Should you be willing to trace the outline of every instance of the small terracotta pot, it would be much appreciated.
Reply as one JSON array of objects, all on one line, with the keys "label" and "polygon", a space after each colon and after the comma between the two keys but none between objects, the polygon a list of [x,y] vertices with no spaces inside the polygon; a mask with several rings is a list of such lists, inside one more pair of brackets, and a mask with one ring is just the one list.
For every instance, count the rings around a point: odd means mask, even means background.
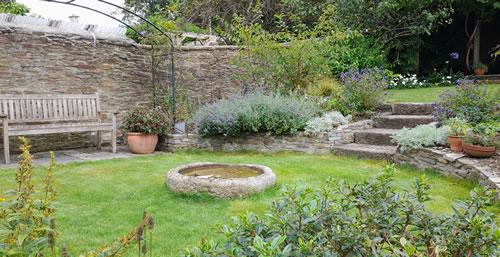
[{"label": "small terracotta pot", "polygon": [[487,158],[493,156],[496,152],[496,147],[494,146],[485,146],[475,145],[464,143],[463,145],[463,149],[466,154],[472,157],[483,158]]},{"label": "small terracotta pot", "polygon": [[485,74],[486,72],[487,71],[483,68],[477,68],[475,69],[474,70],[474,74],[478,76],[481,76]]},{"label": "small terracotta pot", "polygon": [[127,134],[128,144],[128,148],[130,152],[137,154],[148,154],[154,152],[155,149],[158,141],[158,135],[154,134],[146,134],[134,132],[128,132]]},{"label": "small terracotta pot", "polygon": [[462,152],[463,150],[463,145],[462,147],[463,141],[462,142],[463,136],[448,136],[448,143],[450,147],[450,149],[454,152]]}]

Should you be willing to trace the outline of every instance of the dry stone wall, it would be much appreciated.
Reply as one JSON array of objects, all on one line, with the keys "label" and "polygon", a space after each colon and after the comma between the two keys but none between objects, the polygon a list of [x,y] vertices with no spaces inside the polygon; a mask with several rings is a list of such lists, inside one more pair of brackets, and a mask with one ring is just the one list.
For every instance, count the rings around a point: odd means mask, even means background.
[{"label": "dry stone wall", "polygon": [[[95,46],[91,35],[60,33],[41,31],[26,28],[0,26],[0,94],[76,94],[99,93],[101,100],[101,108],[106,113],[119,112],[118,121],[123,117],[124,112],[138,104],[148,101],[151,95],[151,57],[149,47],[138,45],[128,40],[115,40],[98,38]],[[234,67],[229,64],[229,60],[238,50],[233,46],[215,46],[213,47],[187,47],[178,49],[176,56],[178,86],[188,91],[188,96],[201,104],[223,97],[240,90],[240,84],[233,79]],[[54,150],[64,148],[89,146],[90,132],[71,135],[33,136],[36,150]],[[161,82],[168,83],[170,74],[167,66],[160,69],[163,74]]]}]

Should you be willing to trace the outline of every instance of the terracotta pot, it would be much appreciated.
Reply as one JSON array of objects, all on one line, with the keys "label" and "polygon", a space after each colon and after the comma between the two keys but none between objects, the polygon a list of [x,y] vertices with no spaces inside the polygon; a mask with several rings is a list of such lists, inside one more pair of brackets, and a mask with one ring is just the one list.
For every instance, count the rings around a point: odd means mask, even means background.
[{"label": "terracotta pot", "polygon": [[477,68],[475,69],[474,70],[474,74],[478,76],[481,76],[485,74],[486,72],[487,71],[483,68]]},{"label": "terracotta pot", "polygon": [[496,152],[496,147],[494,146],[486,146],[475,145],[464,143],[463,145],[463,149],[466,154],[472,157],[483,158],[485,158],[493,156]]},{"label": "terracotta pot", "polygon": [[137,154],[148,154],[154,152],[155,149],[158,141],[158,135],[154,134],[146,134],[134,132],[128,132],[127,134],[128,144],[128,148],[130,152]]},{"label": "terracotta pot", "polygon": [[454,152],[461,152],[463,151],[462,142],[463,136],[448,136],[448,143],[450,147],[450,149]]}]

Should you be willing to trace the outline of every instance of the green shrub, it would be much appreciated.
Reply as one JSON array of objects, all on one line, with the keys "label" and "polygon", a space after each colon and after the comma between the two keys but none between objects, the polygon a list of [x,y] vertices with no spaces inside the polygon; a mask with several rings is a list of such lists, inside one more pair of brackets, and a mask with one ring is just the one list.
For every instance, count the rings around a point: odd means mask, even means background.
[{"label": "green shrub", "polygon": [[270,134],[279,135],[297,132],[304,129],[307,122],[319,112],[319,107],[314,103],[306,99],[292,96],[287,96],[276,94],[271,94],[267,95],[262,93],[257,92],[247,95],[237,95],[204,107],[200,108],[194,117],[194,122],[199,135],[204,136],[236,136],[247,133],[254,133],[265,132]]},{"label": "green shrub", "polygon": [[467,122],[466,120],[458,118],[452,118],[446,121],[445,122],[446,126],[447,126],[449,131],[449,135],[454,136],[465,136],[470,128],[470,126]]},{"label": "green shrub", "polygon": [[434,214],[427,209],[426,202],[431,199],[428,193],[430,188],[424,175],[415,181],[414,188],[408,191],[395,189],[391,184],[395,167],[387,166],[382,174],[372,180],[351,184],[341,181],[330,181],[322,188],[297,187],[284,190],[282,198],[275,202],[265,215],[259,216],[251,213],[235,219],[232,224],[224,226],[222,230],[226,240],[219,242],[202,240],[201,246],[187,251],[184,256],[191,257],[228,256],[274,256],[397,256],[401,257],[434,256],[498,256],[500,239],[493,215],[484,209],[492,203],[496,191],[478,188],[471,192],[470,199],[455,205],[453,214]]},{"label": "green shrub", "polygon": [[446,145],[448,133],[448,128],[445,126],[438,128],[431,124],[425,125],[420,125],[414,128],[404,128],[397,133],[396,135],[392,136],[392,141],[398,144],[402,152],[413,149],[419,149],[425,147],[429,147],[439,145]]}]

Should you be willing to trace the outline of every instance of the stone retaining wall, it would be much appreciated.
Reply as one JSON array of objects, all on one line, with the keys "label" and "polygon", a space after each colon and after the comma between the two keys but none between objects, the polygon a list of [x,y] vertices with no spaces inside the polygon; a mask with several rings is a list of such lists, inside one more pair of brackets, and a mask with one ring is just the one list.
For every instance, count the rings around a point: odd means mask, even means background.
[{"label": "stone retaining wall", "polygon": [[444,174],[461,178],[465,178],[477,181],[482,185],[498,189],[500,189],[500,163],[499,156],[485,159],[470,158],[461,153],[454,153],[446,148],[439,148],[430,148],[408,151],[404,153],[399,152],[394,156],[393,161],[400,164],[408,164],[417,168],[424,169],[432,169],[440,172]]}]

